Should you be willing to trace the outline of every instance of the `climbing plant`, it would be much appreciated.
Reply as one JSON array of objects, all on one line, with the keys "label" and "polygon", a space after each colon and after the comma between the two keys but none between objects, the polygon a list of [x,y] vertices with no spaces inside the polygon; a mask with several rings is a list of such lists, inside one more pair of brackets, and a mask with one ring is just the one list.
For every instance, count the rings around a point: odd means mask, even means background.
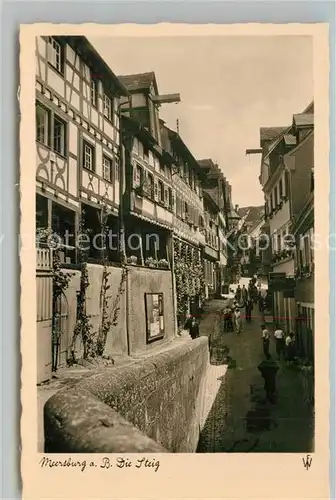
[{"label": "climbing plant", "polygon": [[202,303],[204,299],[204,284],[204,271],[198,250],[193,250],[185,244],[174,239],[174,269],[176,289],[177,314],[182,317],[186,315],[188,311],[189,300],[194,297],[199,296]]},{"label": "climbing plant", "polygon": [[[92,325],[87,314],[86,307],[86,302],[87,290],[90,284],[89,279],[87,265],[87,254],[81,245],[78,245],[78,259],[80,266],[81,273],[80,280],[80,286],[77,298],[77,318],[71,345],[71,358],[68,362],[71,364],[76,362],[75,344],[78,337],[81,337],[83,344],[83,358],[87,359],[92,356],[94,343],[93,339],[94,335],[92,331]],[[78,234],[83,235],[87,234],[84,219],[85,213],[83,210],[79,223]]]},{"label": "climbing plant", "polygon": [[122,296],[125,290],[125,283],[127,275],[127,271],[126,260],[123,252],[120,252],[121,258],[121,265],[122,269],[120,281],[116,295],[109,310],[109,303],[113,296],[107,293],[111,288],[109,284],[109,277],[111,273],[108,270],[108,250],[106,244],[107,235],[109,230],[108,221],[109,219],[108,208],[106,204],[102,205],[101,220],[101,232],[104,242],[102,256],[102,262],[103,268],[102,281],[100,295],[100,301],[101,321],[96,344],[95,351],[98,356],[102,356],[105,350],[107,338],[109,332],[113,326],[117,326],[120,309],[121,296]]}]

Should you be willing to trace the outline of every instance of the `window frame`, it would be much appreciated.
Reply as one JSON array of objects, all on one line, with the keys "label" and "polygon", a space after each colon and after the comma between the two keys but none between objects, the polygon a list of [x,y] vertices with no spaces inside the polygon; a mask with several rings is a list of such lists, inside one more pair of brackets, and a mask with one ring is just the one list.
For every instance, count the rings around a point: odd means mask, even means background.
[{"label": "window frame", "polygon": [[155,184],[154,175],[150,172],[147,173],[148,185],[148,195],[150,199],[154,199],[154,188]]},{"label": "window frame", "polygon": [[[104,118],[111,122],[112,122],[113,118],[113,99],[108,95],[104,92],[103,97],[103,114]],[[106,109],[108,109],[108,114],[105,113]],[[109,102],[109,106],[106,106],[106,103]]]},{"label": "window frame", "polygon": [[[52,36],[47,36],[47,60],[50,65],[59,73],[64,76],[64,48],[62,44]],[[59,60],[57,63],[57,55]],[[55,53],[56,57],[53,57]],[[59,52],[56,50],[59,49]]]},{"label": "window frame", "polygon": [[[36,101],[35,108],[35,135],[36,141],[48,147],[50,147],[50,142],[51,121],[51,110],[46,107],[38,101]],[[38,133],[37,112],[38,109],[41,109],[44,113],[44,139],[43,141],[39,139]]]},{"label": "window frame", "polygon": [[[93,145],[89,142],[85,140],[83,140],[82,160],[82,167],[86,170],[90,172],[95,173],[96,169],[95,162],[95,146]],[[91,157],[91,164],[92,168],[87,167],[85,163],[85,151],[86,147],[90,149],[92,154]]]},{"label": "window frame", "polygon": [[98,95],[99,91],[98,86],[99,80],[94,77],[91,70],[90,79],[90,102],[91,104],[94,108],[98,108]]},{"label": "window frame", "polygon": [[158,181],[158,199],[159,203],[163,204],[165,200],[164,195],[165,197],[164,190],[164,185],[163,181],[159,180]]},{"label": "window frame", "polygon": [[[103,178],[104,180],[109,182],[112,183],[113,177],[113,162],[111,158],[104,154],[103,153],[102,164],[103,169],[102,167]],[[105,162],[108,162],[109,164],[109,176],[108,179],[105,175]]]},{"label": "window frame", "polygon": [[[54,152],[63,157],[66,157],[67,149],[67,139],[66,135],[67,131],[67,124],[59,115],[55,114],[54,114],[52,122],[52,134],[53,148],[52,148]],[[60,150],[56,149],[55,142],[56,135],[55,134],[55,124],[56,120],[63,128],[63,138],[61,133],[61,145]]]},{"label": "window frame", "polygon": [[137,164],[136,163],[135,172],[135,179],[134,186],[138,188],[142,186],[144,177],[144,170],[141,165]]}]

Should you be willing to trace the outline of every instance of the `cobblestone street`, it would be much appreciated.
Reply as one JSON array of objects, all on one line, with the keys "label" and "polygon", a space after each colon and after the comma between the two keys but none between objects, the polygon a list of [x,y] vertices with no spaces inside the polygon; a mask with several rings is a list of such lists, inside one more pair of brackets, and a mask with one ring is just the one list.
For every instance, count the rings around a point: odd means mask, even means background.
[{"label": "cobblestone street", "polygon": [[[261,318],[255,307],[252,316],[252,321],[249,325],[243,318],[243,331],[239,336],[234,333],[221,333],[219,329],[219,310],[224,306],[224,300],[214,300],[208,304],[200,325],[200,334],[209,336],[212,349],[211,362],[214,366],[223,364],[223,347],[228,346],[232,361],[218,382],[218,390],[201,435],[198,448],[198,453],[225,452],[282,452],[291,453],[296,452],[307,453],[313,451],[313,440],[314,426],[312,413],[304,399],[300,374],[281,362],[277,377],[277,389],[278,395],[276,404],[271,405],[265,401],[264,382],[257,368],[263,358],[260,327]],[[275,344],[272,337],[270,352],[275,360]],[[270,323],[268,327],[272,336],[273,329]]]}]

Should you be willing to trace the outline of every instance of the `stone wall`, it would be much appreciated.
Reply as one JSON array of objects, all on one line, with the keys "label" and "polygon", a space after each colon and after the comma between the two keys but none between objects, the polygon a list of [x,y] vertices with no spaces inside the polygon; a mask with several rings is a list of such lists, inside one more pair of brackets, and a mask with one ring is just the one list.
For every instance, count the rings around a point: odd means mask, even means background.
[{"label": "stone wall", "polygon": [[112,453],[147,451],[195,452],[198,443],[204,409],[204,386],[209,365],[208,337],[202,337],[196,340],[184,339],[175,340],[170,346],[160,353],[151,355],[141,361],[124,366],[107,369],[81,381],[73,388],[61,391],[48,400],[44,409],[45,436],[46,440],[45,451],[51,453],[97,452]]},{"label": "stone wall", "polygon": [[[143,267],[129,266],[127,280],[122,284],[123,292],[120,298],[117,324],[112,326],[107,337],[105,353],[109,356],[135,354],[141,354],[162,344],[174,338],[175,332],[175,316],[174,312],[172,275],[170,270],[158,269],[151,269]],[[64,270],[72,276],[65,294],[63,311],[62,332],[60,366],[65,366],[72,340],[76,320],[77,294],[80,288],[80,271],[69,269]],[[146,328],[145,293],[164,293],[164,318],[165,330],[163,338],[150,344],[146,343]],[[103,265],[87,264],[88,278],[90,284],[87,290],[87,311],[93,332],[98,332],[102,318],[102,313],[100,305],[100,300],[103,272]],[[122,277],[122,269],[118,267],[108,267],[108,309],[113,319],[113,305],[118,293]],[[76,343],[77,358],[82,356],[83,346],[79,337]]]},{"label": "stone wall", "polygon": [[[166,342],[174,337],[175,333],[175,317],[173,299],[173,289],[172,274],[170,270],[154,269],[143,267],[134,267],[130,266],[128,274],[128,327],[130,347],[130,354],[136,354],[145,352]],[[146,323],[145,300],[145,293],[163,293],[164,307],[164,337],[150,344],[146,343]]]}]

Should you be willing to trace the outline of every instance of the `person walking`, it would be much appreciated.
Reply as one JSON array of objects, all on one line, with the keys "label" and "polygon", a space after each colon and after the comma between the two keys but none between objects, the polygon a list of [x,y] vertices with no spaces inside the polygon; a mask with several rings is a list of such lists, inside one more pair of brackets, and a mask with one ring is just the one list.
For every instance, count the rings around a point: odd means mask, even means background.
[{"label": "person walking", "polygon": [[246,289],[245,285],[243,285],[241,294],[243,302],[246,303],[248,299],[248,291]]},{"label": "person walking", "polygon": [[234,313],[234,318],[235,322],[236,332],[237,335],[241,333],[242,327],[242,321],[240,311],[237,307]]},{"label": "person walking", "polygon": [[286,355],[286,359],[288,362],[292,362],[294,360],[295,348],[295,340],[294,333],[291,333],[286,337],[285,342]]},{"label": "person walking", "polygon": [[285,348],[285,336],[283,331],[278,324],[277,326],[276,324],[276,330],[275,328],[274,334],[276,345],[276,351],[279,361],[283,355]]},{"label": "person walking", "polygon": [[226,307],[224,311],[224,330],[225,332],[229,332],[233,330],[232,311],[230,307]]},{"label": "person walking", "polygon": [[277,363],[271,358],[270,354],[267,354],[266,359],[259,364],[258,368],[264,380],[264,387],[266,395],[267,400],[272,403],[275,403],[276,397],[276,377],[279,367]]},{"label": "person walking", "polygon": [[247,322],[251,322],[251,316],[253,308],[253,301],[249,298],[247,301],[245,309],[246,311],[246,320]]},{"label": "person walking", "polygon": [[239,284],[238,285],[238,286],[236,290],[235,297],[238,303],[239,302],[240,302],[242,294],[242,291]]},{"label": "person walking", "polygon": [[191,322],[189,329],[189,332],[192,339],[195,339],[199,337],[199,326],[197,322],[195,317],[192,317]]},{"label": "person walking", "polygon": [[265,324],[262,324],[261,327],[262,332],[262,336],[263,352],[266,358],[269,356],[270,339],[270,335],[269,332],[266,327]]}]

